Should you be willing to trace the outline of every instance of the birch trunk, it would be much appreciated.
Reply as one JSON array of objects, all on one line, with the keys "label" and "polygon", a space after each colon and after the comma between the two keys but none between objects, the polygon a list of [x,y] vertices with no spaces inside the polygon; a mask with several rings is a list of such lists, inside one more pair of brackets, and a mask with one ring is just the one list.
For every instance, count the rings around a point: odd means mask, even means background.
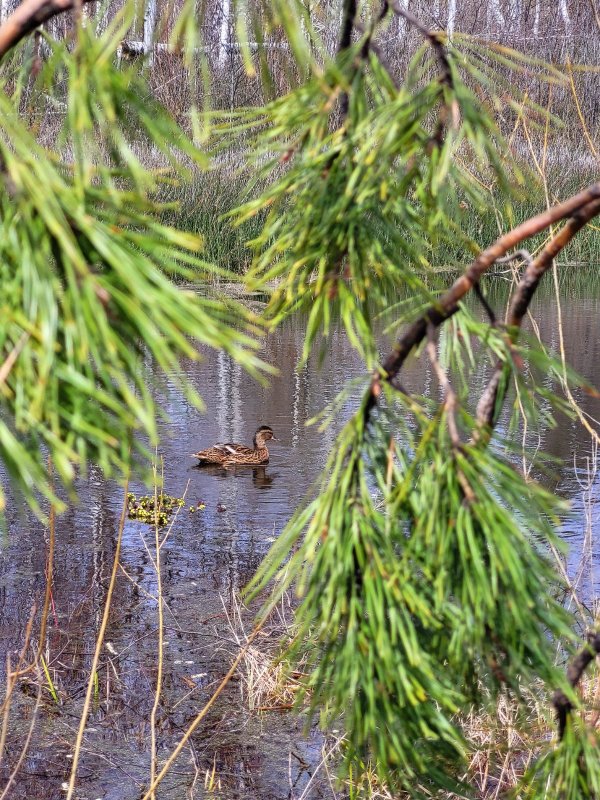
[{"label": "birch trunk", "polygon": [[147,0],[145,7],[143,33],[144,53],[147,57],[147,63],[151,68],[154,58],[154,38],[156,22],[156,18],[157,0]]}]

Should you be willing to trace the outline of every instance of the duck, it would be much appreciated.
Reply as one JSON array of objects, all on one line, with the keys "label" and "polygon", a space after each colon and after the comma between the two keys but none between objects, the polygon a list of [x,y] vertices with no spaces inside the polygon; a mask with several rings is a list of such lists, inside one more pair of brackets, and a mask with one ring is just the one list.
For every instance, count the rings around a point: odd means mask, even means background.
[{"label": "duck", "polygon": [[266,445],[267,441],[276,440],[272,428],[266,425],[261,425],[254,434],[253,447],[249,447],[235,443],[219,443],[193,454],[192,457],[199,459],[199,465],[218,464],[226,467],[237,465],[263,465],[269,463],[269,452]]}]

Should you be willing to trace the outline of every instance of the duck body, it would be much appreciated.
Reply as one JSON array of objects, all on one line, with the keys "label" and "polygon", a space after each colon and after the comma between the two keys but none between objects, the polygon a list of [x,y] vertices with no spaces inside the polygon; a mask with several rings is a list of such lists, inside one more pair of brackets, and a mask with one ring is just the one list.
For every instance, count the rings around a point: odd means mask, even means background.
[{"label": "duck body", "polygon": [[251,447],[235,443],[219,443],[193,454],[193,457],[199,459],[199,465],[215,464],[224,466],[245,465],[263,465],[269,463],[269,452],[266,444],[267,440],[275,439],[272,429],[268,426],[261,426],[257,430]]}]

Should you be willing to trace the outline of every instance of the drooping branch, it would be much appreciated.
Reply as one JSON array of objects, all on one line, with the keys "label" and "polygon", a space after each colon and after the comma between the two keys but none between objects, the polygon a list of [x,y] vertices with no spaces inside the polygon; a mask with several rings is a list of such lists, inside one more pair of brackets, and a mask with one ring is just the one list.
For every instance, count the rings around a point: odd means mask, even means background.
[{"label": "drooping branch", "polygon": [[[354,27],[355,18],[357,13],[357,0],[344,0],[342,16],[342,28],[337,50],[338,55],[349,48],[352,40],[352,34]],[[349,106],[349,97],[348,92],[344,92],[341,97],[340,104],[340,108],[342,120],[347,117]]]},{"label": "drooping branch", "polygon": [[[578,685],[586,669],[589,665],[600,653],[600,632],[593,631],[586,634],[587,644],[574,658],[569,665],[567,672],[567,679],[571,687],[575,689]],[[574,706],[572,702],[561,690],[557,690],[554,694],[553,699],[553,704],[557,715],[559,739],[563,738],[565,731],[568,717]]]},{"label": "drooping branch", "polygon": [[[410,352],[428,335],[431,352],[432,331],[458,311],[458,303],[470,290],[479,291],[479,278],[497,261],[505,259],[507,251],[512,250],[524,240],[544,230],[560,220],[567,220],[565,225],[545,246],[535,259],[525,258],[527,266],[512,296],[506,317],[506,323],[512,342],[516,341],[524,318],[541,279],[555,258],[585,224],[600,213],[600,181],[564,202],[528,220],[501,237],[490,247],[483,251],[451,288],[418,320],[406,330],[385,362],[383,380],[394,382]],[[477,407],[477,421],[492,426],[495,412],[505,397],[498,394],[504,363],[498,362]],[[574,657],[567,670],[567,679],[573,690],[577,687],[585,670],[600,652],[600,632],[590,632],[587,637],[587,645]],[[556,710],[559,738],[564,737],[568,718],[574,707],[572,700],[560,689],[553,695],[553,705]],[[367,418],[380,394],[382,376],[375,374],[372,381],[371,400],[366,409]],[[461,483],[466,501],[469,500],[469,486]]]},{"label": "drooping branch", "polygon": [[0,59],[23,38],[49,19],[60,14],[80,7],[82,3],[94,2],[92,0],[24,0],[0,27]]},{"label": "drooping branch", "polygon": [[[542,250],[536,258],[530,261],[513,294],[506,316],[506,323],[512,343],[517,340],[522,322],[541,279],[552,264],[554,258],[586,223],[600,212],[600,197],[590,201],[572,214],[564,226]],[[476,417],[480,426],[492,426],[498,405],[498,394],[505,362],[499,361],[496,365],[477,407]]]},{"label": "drooping branch", "polygon": [[[552,241],[549,246],[553,258],[567,243],[583,224],[600,212],[600,181],[560,204],[524,222],[500,237],[480,254],[446,292],[417,320],[407,328],[383,363],[383,380],[393,383],[409,355],[424,339],[429,325],[437,327],[456,313],[460,300],[473,289],[483,275],[493,266],[495,262],[528,238],[567,218],[572,219]],[[378,373],[373,377],[372,386],[373,403],[379,397],[381,377]],[[530,286],[535,291],[537,284]]]},{"label": "drooping branch", "polygon": [[452,77],[444,40],[443,36],[434,31],[430,31],[419,19],[406,8],[401,7],[396,0],[391,0],[388,5],[396,15],[402,17],[407,23],[421,34],[432,46],[440,64],[441,69],[440,80],[448,86],[452,86]]},{"label": "drooping branch", "polygon": [[435,338],[435,330],[432,326],[428,326],[428,333],[427,353],[431,364],[444,395],[444,404],[447,414],[447,419],[449,432],[453,447],[459,448],[461,444],[457,426],[455,413],[457,404],[457,398],[447,375],[439,362]]}]

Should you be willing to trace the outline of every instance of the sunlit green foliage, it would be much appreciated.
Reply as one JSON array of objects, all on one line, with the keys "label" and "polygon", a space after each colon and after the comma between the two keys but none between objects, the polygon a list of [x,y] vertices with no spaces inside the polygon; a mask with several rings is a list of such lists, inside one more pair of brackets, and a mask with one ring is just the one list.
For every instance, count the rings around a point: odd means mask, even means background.
[{"label": "sunlit green foliage", "polygon": [[[60,506],[46,463],[69,489],[78,470],[97,462],[107,475],[126,473],[141,447],[139,433],[154,441],[156,409],[143,360],[155,365],[199,405],[179,366],[182,358],[197,358],[199,344],[224,349],[255,375],[262,366],[255,351],[256,320],[233,304],[177,287],[176,280],[208,281],[216,270],[201,259],[202,238],[160,223],[166,209],[155,200],[164,182],[182,181],[208,163],[199,140],[241,152],[257,177],[233,220],[266,219],[255,241],[248,286],[271,294],[266,316],[271,325],[302,308],[309,312],[304,357],[325,337],[337,316],[373,379],[336,441],[315,499],[294,516],[252,584],[257,591],[279,576],[274,599],[294,583],[300,598],[292,656],[304,654],[309,672],[304,694],[313,714],[343,725],[347,733],[346,766],[368,763],[388,785],[425,798],[440,789],[461,792],[469,743],[461,724],[462,712],[534,680],[570,693],[554,652],[571,638],[568,617],[555,599],[556,578],[546,558],[558,507],[554,498],[514,468],[498,434],[482,430],[473,417],[473,377],[480,370],[503,364],[495,421],[509,386],[516,386],[519,410],[542,424],[550,419],[545,394],[535,384],[535,370],[556,370],[545,350],[512,342],[511,333],[461,307],[439,347],[431,330],[425,362],[443,399],[415,397],[386,381],[373,320],[383,313],[395,329],[416,319],[438,296],[443,283],[427,273],[433,252],[441,246],[476,254],[482,244],[464,230],[464,210],[485,207],[490,185],[512,192],[525,183],[495,124],[496,113],[541,115],[505,76],[534,68],[548,81],[561,81],[560,73],[508,50],[486,47],[467,37],[428,36],[404,76],[392,76],[371,42],[388,23],[392,4],[363,3],[352,41],[334,57],[326,51],[301,3],[270,0],[254,15],[242,6],[238,28],[247,70],[259,70],[268,92],[271,65],[260,45],[256,57],[247,42],[262,43],[266,31],[276,33],[288,48],[291,91],[256,109],[201,117],[195,106],[189,116],[190,137],[149,95],[141,70],[117,64],[116,50],[132,22],[133,5],[127,2],[101,38],[79,23],[67,42],[46,41],[50,56],[36,76],[27,45],[0,75],[0,269],[4,292],[0,336],[0,457],[35,509],[41,495]],[[599,792],[594,737],[574,722],[562,742],[532,769],[521,789],[527,798],[592,796]],[[194,89],[201,37],[194,3],[185,3],[170,42],[181,47]],[[40,127],[46,111],[60,109],[54,132]],[[201,62],[205,108],[209,105],[206,63]]]},{"label": "sunlit green foliage", "polygon": [[[442,283],[428,274],[429,254],[445,243],[472,253],[491,242],[473,242],[462,227],[463,205],[475,209],[488,202],[483,183],[513,191],[523,179],[493,121],[497,110],[539,113],[506,79],[495,80],[498,67],[516,72],[538,65],[514,52],[484,48],[470,39],[429,40],[398,84],[368,45],[380,19],[362,7],[361,32],[350,47],[329,59],[301,13],[274,1],[272,23],[284,32],[301,74],[310,72],[289,94],[217,123],[216,132],[227,145],[243,136],[264,188],[232,214],[241,223],[259,213],[268,215],[261,233],[252,243],[256,254],[247,283],[271,294],[267,315],[274,323],[303,308],[309,311],[304,357],[327,335],[332,319],[339,318],[351,342],[380,381],[369,387],[336,441],[314,500],[291,520],[250,586],[256,593],[278,578],[270,606],[292,585],[300,598],[296,634],[287,655],[293,660],[302,655],[309,671],[303,698],[327,724],[342,722],[347,735],[346,765],[371,762],[386,784],[420,798],[442,789],[460,793],[468,744],[460,719],[474,703],[486,704],[508,690],[518,703],[520,687],[540,680],[549,692],[558,686],[569,693],[563,669],[556,666],[557,641],[566,649],[573,640],[569,616],[556,599],[559,580],[547,556],[549,547],[560,548],[554,530],[560,503],[514,467],[499,435],[481,429],[474,416],[474,377],[503,363],[494,421],[498,421],[509,387],[516,386],[515,408],[533,424],[552,424],[549,392],[535,383],[536,371],[559,375],[559,363],[535,342],[513,343],[511,332],[463,306],[444,332],[440,349],[433,335],[422,357],[443,400],[417,397],[386,383],[373,318],[381,312],[394,328],[413,321],[437,296]],[[545,797],[541,772],[531,779],[531,797]],[[561,80],[559,73],[546,68],[545,80]],[[311,46],[302,43],[302,21]]]},{"label": "sunlit green foliage", "polygon": [[[272,289],[268,315],[276,321],[301,308],[310,310],[304,358],[319,334],[327,334],[332,317],[340,315],[349,338],[371,368],[377,359],[372,320],[373,311],[387,306],[397,286],[412,289],[415,301],[430,296],[422,280],[433,248],[448,240],[472,252],[478,249],[462,229],[463,207],[482,208],[490,201],[478,175],[505,188],[518,186],[523,177],[513,162],[502,159],[505,146],[492,117],[473,88],[474,81],[488,93],[490,104],[499,102],[491,79],[482,74],[471,40],[457,40],[448,49],[444,65],[425,47],[415,55],[407,75],[399,86],[373,54],[363,55],[367,33],[337,59],[314,62],[299,41],[300,21],[286,4],[274,3],[274,23],[284,30],[293,52],[308,60],[311,75],[291,92],[261,108],[240,111],[215,131],[223,133],[226,146],[243,136],[259,179],[268,187],[233,213],[239,224],[259,213],[269,212],[261,233],[252,243],[256,255],[247,279],[249,287]],[[502,57],[517,70],[523,65],[519,56],[511,52]],[[347,113],[340,117],[340,98],[347,96]],[[313,36],[314,50],[323,50]]]},{"label": "sunlit green foliage", "polygon": [[[36,509],[41,494],[61,505],[50,485],[46,464],[48,455],[61,482],[70,488],[76,473],[91,462],[99,464],[107,475],[125,473],[135,453],[143,450],[138,432],[156,442],[156,406],[143,362],[150,358],[197,406],[201,403],[179,367],[181,358],[198,358],[198,344],[225,349],[255,373],[261,364],[254,353],[257,326],[243,310],[207,294],[183,290],[176,283],[211,281],[215,269],[202,260],[202,238],[158,223],[159,206],[153,198],[162,181],[185,180],[184,160],[201,168],[207,158],[162,108],[149,98],[146,84],[135,70],[118,68],[114,53],[130,21],[132,7],[129,3],[103,36],[97,39],[89,28],[78,28],[75,42],[50,42],[51,55],[25,98],[24,83],[12,81],[9,69],[0,94],[0,157],[2,161],[0,260],[3,300],[0,328],[2,415],[0,423],[0,455],[15,482]],[[23,104],[49,110],[65,101],[67,107],[53,141],[44,146],[29,128],[20,112]],[[147,166],[149,155],[162,165],[155,170]]]}]

